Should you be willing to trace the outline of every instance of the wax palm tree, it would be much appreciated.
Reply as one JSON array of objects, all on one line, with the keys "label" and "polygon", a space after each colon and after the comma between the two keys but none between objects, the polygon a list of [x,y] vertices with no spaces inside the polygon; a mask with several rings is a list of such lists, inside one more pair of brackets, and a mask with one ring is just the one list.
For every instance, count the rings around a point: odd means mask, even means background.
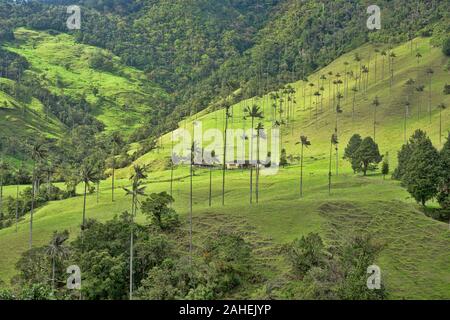
[{"label": "wax palm tree", "polygon": [[84,194],[83,202],[82,221],[81,230],[83,231],[85,229],[86,217],[86,203],[88,190],[90,182],[95,183],[99,180],[99,170],[97,162],[93,159],[86,159],[82,164],[80,168],[79,175],[80,179],[84,186],[84,190],[83,194]]},{"label": "wax palm tree", "polygon": [[348,89],[348,78],[347,67],[348,69],[349,62],[345,61],[344,62],[344,84],[345,88],[344,91],[345,95],[347,95]]},{"label": "wax palm tree", "polygon": [[434,73],[434,70],[431,68],[427,68],[426,72],[428,76],[429,80],[429,91],[428,102],[429,120],[431,124],[431,116],[432,114],[431,109],[432,91],[432,77]]},{"label": "wax palm tree", "polygon": [[112,171],[111,188],[111,192],[112,202],[114,202],[115,181],[116,157],[117,153],[117,152],[120,146],[123,142],[122,138],[118,132],[114,132],[111,137],[110,141],[111,153],[111,159],[112,159],[111,163]]},{"label": "wax palm tree", "polygon": [[421,103],[421,96],[424,91],[425,86],[424,85],[420,85],[415,88],[416,92],[418,92],[418,115],[417,113],[418,117],[418,120],[420,120]]},{"label": "wax palm tree", "polygon": [[0,221],[1,223],[4,216],[3,207],[3,186],[6,178],[9,173],[9,169],[10,169],[9,165],[2,159],[0,159]]},{"label": "wax palm tree", "polygon": [[225,117],[224,140],[223,160],[222,173],[222,204],[224,207],[225,203],[225,194],[226,174],[226,163],[227,143],[227,135],[229,119],[232,117],[230,113],[230,104],[226,102],[225,103],[224,107]]},{"label": "wax palm tree", "polygon": [[442,145],[442,111],[446,109],[446,105],[444,103],[440,103],[437,107],[439,110],[439,137],[440,145]]},{"label": "wax palm tree", "polygon": [[338,102],[336,106],[336,119],[335,125],[336,131],[337,133],[338,127],[338,115],[342,113],[343,111],[341,107],[341,100],[343,97],[343,95],[339,92],[337,95]]},{"label": "wax palm tree", "polygon": [[351,90],[352,90],[353,94],[352,109],[352,122],[354,122],[355,114],[355,106],[356,98],[356,94],[358,91],[357,87],[355,86],[353,86]]},{"label": "wax palm tree", "polygon": [[300,138],[300,141],[295,144],[301,144],[301,156],[300,175],[300,197],[303,197],[303,172],[304,154],[304,147],[308,148],[311,144],[307,137],[302,135]]},{"label": "wax palm tree", "polygon": [[329,190],[329,195],[331,195],[331,187],[332,169],[332,155],[333,147],[334,145],[336,149],[337,148],[339,141],[338,143],[338,138],[336,133],[334,133],[331,137],[330,146],[330,150],[329,169],[329,174],[328,172],[329,180],[328,188]]},{"label": "wax palm tree", "polygon": [[328,84],[329,100],[328,98],[329,107],[330,111],[332,109],[331,100],[332,96],[331,91],[331,77],[333,74],[332,70],[331,72],[330,70],[328,73]]},{"label": "wax palm tree", "polygon": [[[247,107],[245,110],[246,116],[251,118],[251,125],[252,131],[254,127],[254,123],[255,119],[262,119],[263,115],[258,106],[255,105],[251,108]],[[250,204],[252,204],[253,200],[253,135],[252,133],[250,144],[251,144],[250,151]]]},{"label": "wax palm tree", "polygon": [[365,80],[362,81],[364,81],[363,86],[366,93],[368,88],[369,74],[369,68],[367,66],[363,65],[362,67],[362,71],[363,79],[365,76]]},{"label": "wax palm tree", "polygon": [[421,56],[420,52],[417,52],[416,54],[417,64],[421,63],[420,62],[421,57],[422,59],[422,54]]},{"label": "wax palm tree", "polygon": [[34,162],[32,177],[32,197],[30,215],[30,226],[29,245],[30,249],[32,248],[33,222],[33,218],[35,201],[38,175],[38,167],[42,162],[45,158],[47,154],[47,147],[46,142],[42,139],[38,139],[31,144],[31,148],[30,153],[32,158]]},{"label": "wax palm tree", "polygon": [[316,98],[315,116],[316,120],[316,126],[317,128],[318,114],[318,110],[319,98],[321,95],[320,91],[316,91],[314,94],[314,95]]},{"label": "wax palm tree", "polygon": [[47,246],[45,250],[46,255],[49,256],[52,262],[52,290],[55,290],[55,282],[56,264],[58,260],[68,257],[69,253],[69,248],[63,244],[69,239],[69,233],[67,230],[61,233],[54,232],[52,239]]},{"label": "wax palm tree", "polygon": [[376,143],[376,130],[377,108],[379,107],[380,103],[378,96],[377,98],[376,96],[372,103],[374,112],[373,115],[373,139]]},{"label": "wax palm tree", "polygon": [[189,249],[190,257],[189,255],[190,261],[192,264],[193,244],[193,185],[194,167],[196,155],[201,153],[202,151],[199,147],[197,142],[193,141],[191,145],[190,154],[190,159],[189,163],[190,167],[190,189],[189,212],[189,221],[190,229],[189,234],[190,242]]},{"label": "wax palm tree", "polygon": [[382,50],[380,54],[381,54],[382,58],[382,80],[384,80],[385,76],[384,78],[385,72],[384,74],[385,64],[385,57],[387,56],[387,52],[384,50]]},{"label": "wax palm tree", "polygon": [[312,112],[311,114],[312,107],[312,103],[313,89],[314,85],[315,87],[314,83],[310,82],[312,83],[309,83],[310,91],[310,104],[309,102],[310,108],[310,119],[312,114]]},{"label": "wax palm tree", "polygon": [[359,79],[360,79],[358,87],[360,91],[361,88],[361,76],[362,68],[361,70],[362,64],[361,60],[362,62],[362,60],[358,53],[355,53],[354,57],[354,61],[359,63]]},{"label": "wax palm tree", "polygon": [[390,66],[391,66],[390,70],[391,74],[390,83],[390,91],[391,91],[393,83],[394,73],[394,59],[397,57],[395,53],[393,52],[391,52],[389,56],[390,60]]},{"label": "wax palm tree", "polygon": [[133,165],[133,172],[130,177],[131,183],[132,181],[131,189],[127,188],[123,188],[127,195],[131,195],[132,199],[131,207],[130,224],[130,246],[129,269],[129,299],[132,300],[133,298],[134,283],[133,281],[134,271],[133,267],[134,255],[134,219],[136,215],[139,202],[139,196],[144,196],[146,187],[143,185],[143,181],[147,178],[146,172],[148,167],[146,165],[142,166],[138,165]]},{"label": "wax palm tree", "polygon": [[215,150],[212,150],[210,154],[211,154],[211,159],[208,159],[207,163],[209,164],[209,207],[213,206],[212,205],[212,174],[214,166],[214,164],[218,162],[218,160],[216,157],[216,155]]},{"label": "wax palm tree", "polygon": [[264,129],[264,125],[260,122],[259,122],[256,128],[257,148],[257,152],[256,173],[256,186],[255,191],[256,199],[256,203],[259,203],[259,188],[260,168],[260,138],[265,138]]}]

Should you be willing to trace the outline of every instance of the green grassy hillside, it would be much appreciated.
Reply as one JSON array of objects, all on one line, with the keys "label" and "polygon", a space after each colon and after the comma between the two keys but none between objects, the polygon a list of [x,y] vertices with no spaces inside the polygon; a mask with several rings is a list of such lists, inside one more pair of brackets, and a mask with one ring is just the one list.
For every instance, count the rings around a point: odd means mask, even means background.
[{"label": "green grassy hillside", "polygon": [[[54,94],[76,99],[85,98],[92,108],[91,113],[106,126],[106,130],[117,130],[127,134],[142,125],[144,113],[148,113],[158,99],[167,97],[164,91],[154,84],[147,80],[142,72],[130,67],[125,67],[118,58],[104,50],[91,46],[77,44],[72,36],[67,34],[52,35],[48,33],[19,28],[15,32],[16,41],[8,43],[3,47],[22,56],[32,65],[26,73],[23,82],[32,79],[39,79],[40,84]],[[17,121],[26,123],[15,123],[11,120],[4,125],[15,133],[20,131],[19,128],[32,127],[42,132],[56,135],[62,131],[53,120],[48,121],[44,116],[38,101],[33,100],[25,106],[31,111],[29,117],[19,117]],[[104,56],[109,63],[108,68],[96,65],[91,61],[97,56]],[[22,107],[3,92],[0,95],[0,102],[9,101],[8,105]],[[11,111],[1,108],[0,112],[6,114]],[[1,119],[11,119],[7,115]],[[49,126],[42,129],[38,126]],[[36,117],[41,119],[37,121]]]},{"label": "green grassy hillside", "polygon": [[[335,114],[329,104],[328,78],[324,83],[323,108],[318,107],[317,122],[314,105],[309,105],[310,83],[314,83],[313,93],[321,82],[320,76],[340,73],[342,80],[347,70],[359,71],[359,63],[353,60],[356,52],[362,59],[362,63],[370,68],[367,92],[359,91],[356,95],[355,115],[352,120],[352,96],[345,94],[342,103],[343,113],[339,115],[339,135],[341,155],[351,134],[373,135],[373,100],[377,95],[381,103],[377,112],[377,141],[383,154],[389,153],[391,168],[396,168],[396,152],[404,141],[403,132],[404,102],[407,98],[406,80],[410,78],[416,79],[416,85],[425,85],[419,109],[418,92],[411,96],[411,108],[407,121],[407,136],[417,128],[425,129],[435,144],[439,148],[439,113],[435,107],[440,103],[449,104],[450,98],[442,93],[449,72],[443,69],[449,61],[438,48],[430,48],[428,40],[418,38],[412,43],[423,56],[418,62],[415,56],[416,50],[411,51],[409,43],[393,48],[395,53],[393,85],[390,89],[387,58],[385,62],[385,78],[381,79],[381,56],[375,57],[374,45],[366,45],[340,58],[325,68],[310,76],[307,83],[299,82],[291,84],[296,90],[295,115],[288,124],[282,126],[283,146],[294,158],[299,155],[299,147],[294,144],[300,135],[307,135],[313,144],[306,150],[304,188],[304,198],[298,198],[300,165],[295,159],[275,176],[261,176],[259,204],[249,205],[249,171],[232,170],[227,172],[226,207],[221,206],[221,171],[213,172],[213,207],[208,206],[209,171],[197,169],[194,179],[194,244],[200,244],[200,239],[213,230],[225,228],[239,231],[252,243],[259,267],[268,278],[268,283],[288,281],[288,265],[279,249],[281,245],[312,231],[320,233],[329,246],[341,241],[354,232],[370,233],[386,246],[377,262],[382,271],[382,277],[392,298],[424,299],[437,298],[450,299],[450,258],[448,254],[450,231],[448,224],[429,219],[396,181],[386,180],[376,173],[366,177],[353,174],[349,164],[342,159],[339,164],[339,176],[333,176],[332,194],[328,196],[328,155],[330,135],[334,132]],[[73,235],[78,232],[82,213],[82,196],[62,201],[53,202],[38,210],[34,219],[34,246],[45,245],[54,230],[68,229]],[[14,226],[0,231],[0,278],[7,282],[15,275],[14,265],[22,252],[28,249],[28,217],[19,223],[17,233]],[[169,191],[170,172],[167,168],[171,145],[170,133],[161,138],[161,148],[138,159],[136,163],[147,163],[152,165],[147,183],[147,192]],[[87,217],[101,220],[110,219],[116,214],[129,209],[131,200],[118,189],[116,202],[112,203],[110,199],[111,180],[102,181],[99,203],[94,195],[88,197]],[[265,112],[264,125],[269,129],[272,125],[271,99],[267,96],[239,102],[231,108],[234,117],[230,120],[230,128],[249,128],[251,119],[243,120],[243,107],[257,103]],[[183,165],[175,169],[174,195],[175,208],[183,218],[187,218],[189,201],[189,169]],[[181,123],[180,127],[192,128],[192,120],[202,121],[204,128],[223,128],[223,110],[214,110],[213,106],[208,110]],[[428,79],[425,73],[426,68],[433,68],[434,73],[431,80],[432,106],[431,122],[428,115]],[[130,167],[119,171],[118,187],[127,185]],[[253,297],[255,288],[249,287],[236,294],[236,298]],[[449,109],[442,114],[444,133],[450,129]],[[6,194],[14,194],[15,186],[6,187]],[[355,85],[354,79],[349,79],[349,89]],[[375,61],[377,61],[377,77],[375,77]]]}]

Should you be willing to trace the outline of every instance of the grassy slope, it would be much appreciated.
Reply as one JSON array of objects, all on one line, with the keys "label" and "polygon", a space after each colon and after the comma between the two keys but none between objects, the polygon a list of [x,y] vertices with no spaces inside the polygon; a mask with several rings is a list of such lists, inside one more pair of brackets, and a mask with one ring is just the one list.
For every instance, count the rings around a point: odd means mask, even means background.
[{"label": "grassy slope", "polygon": [[[94,47],[75,43],[72,36],[64,34],[54,36],[49,34],[20,28],[15,31],[16,41],[9,44],[7,48],[25,57],[31,64],[31,72],[41,76],[45,74],[45,78],[41,77],[42,83],[54,93],[80,97],[84,94],[90,104],[94,106],[93,114],[107,126],[107,130],[121,130],[126,133],[141,125],[142,114],[149,110],[154,97],[165,95],[164,91],[152,83],[146,80],[143,73],[135,69],[123,66],[118,57],[113,57],[115,67],[113,73],[89,68],[89,60],[93,53],[99,49]],[[56,80],[59,78],[63,84],[63,88],[58,88]],[[94,86],[100,91],[96,97],[93,93]],[[99,101],[102,96],[104,101]]]},{"label": "grassy slope", "polygon": [[[277,250],[280,245],[312,231],[320,232],[328,244],[340,241],[355,230],[373,233],[378,240],[387,245],[377,262],[382,270],[382,275],[393,298],[450,298],[450,257],[448,253],[450,234],[448,225],[427,218],[397,182],[383,179],[378,175],[363,177],[353,175],[347,163],[341,160],[340,177],[333,177],[333,191],[330,197],[327,191],[327,157],[329,137],[333,131],[334,117],[328,110],[328,92],[324,97],[324,112],[320,114],[317,126],[309,118],[309,110],[304,111],[301,84],[296,83],[298,105],[293,127],[283,128],[283,138],[289,154],[298,155],[298,147],[294,146],[294,138],[305,133],[314,144],[306,151],[305,172],[305,198],[298,199],[299,164],[282,169],[278,175],[261,178],[260,205],[248,205],[249,172],[231,171],[227,173],[226,207],[221,207],[221,173],[215,171],[213,207],[209,209],[207,200],[209,176],[207,171],[198,170],[194,179],[194,218],[195,244],[200,245],[203,238],[212,229],[230,227],[242,230],[243,226],[253,226],[245,235],[249,240],[264,239],[254,244],[259,267],[271,281],[287,279],[288,266]],[[423,58],[418,66],[407,45],[395,48],[396,58],[394,88],[389,95],[389,81],[379,79],[375,82],[372,75],[367,97],[357,94],[357,113],[355,123],[351,122],[351,98],[344,105],[340,121],[341,151],[353,132],[370,135],[372,131],[372,110],[370,104],[376,94],[380,97],[379,119],[377,140],[383,153],[390,151],[391,168],[395,168],[395,154],[403,141],[402,126],[403,108],[401,103],[405,98],[404,83],[409,76],[424,81],[423,68],[430,66],[434,67],[432,107],[443,101],[448,104],[450,98],[442,96],[442,88],[449,74],[442,70],[446,61],[438,49],[430,50],[425,39],[415,39]],[[66,228],[75,233],[81,220],[82,196],[64,201],[50,203],[35,214],[34,231],[35,246],[47,243],[52,231]],[[0,231],[0,277],[6,281],[14,275],[14,264],[22,251],[27,250],[28,218],[20,222],[17,234],[14,227]],[[88,217],[110,219],[113,215],[129,208],[129,200],[118,190],[116,203],[110,203],[110,181],[103,181],[99,205],[93,195],[88,198]],[[175,173],[174,194],[176,201],[175,207],[183,217],[187,217],[189,183],[187,167],[178,167]],[[417,120],[416,112],[417,104],[413,104],[412,115],[408,120],[408,136],[416,127],[425,128],[437,145],[437,112],[433,111],[431,125],[426,115],[423,101],[421,120]],[[170,134],[163,137],[163,149],[143,156],[138,162],[154,163],[161,169],[170,153]],[[170,172],[152,170],[147,188],[149,192],[168,190]],[[344,73],[343,61],[351,62],[349,68],[356,69],[352,53],[339,59],[310,78],[310,82],[317,83],[316,76],[330,71]],[[219,111],[201,117],[204,127],[221,127],[223,112]],[[237,104],[232,111],[235,115],[232,126],[237,128],[250,125],[241,121],[241,110],[249,101]],[[372,46],[366,46],[357,50],[366,62]],[[450,119],[448,109],[443,116],[445,130],[450,129]],[[252,287],[236,296],[251,295]],[[124,169],[118,175],[127,178],[129,169]],[[6,194],[12,194],[15,188],[7,187]],[[268,105],[265,97],[257,103]],[[124,178],[119,184],[129,184]],[[269,115],[266,127],[270,126]],[[192,127],[188,120],[186,127]]]}]

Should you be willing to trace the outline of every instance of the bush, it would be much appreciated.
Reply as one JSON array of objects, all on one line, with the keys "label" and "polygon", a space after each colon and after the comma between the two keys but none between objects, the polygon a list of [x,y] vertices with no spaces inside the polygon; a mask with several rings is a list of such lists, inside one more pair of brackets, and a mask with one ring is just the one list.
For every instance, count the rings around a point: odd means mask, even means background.
[{"label": "bush", "polygon": [[307,272],[312,268],[321,266],[323,263],[325,258],[324,249],[324,245],[321,238],[317,233],[311,233],[304,237],[294,240],[292,244],[291,243],[287,249],[287,256],[288,260],[291,264],[294,273],[300,277],[304,277]]}]

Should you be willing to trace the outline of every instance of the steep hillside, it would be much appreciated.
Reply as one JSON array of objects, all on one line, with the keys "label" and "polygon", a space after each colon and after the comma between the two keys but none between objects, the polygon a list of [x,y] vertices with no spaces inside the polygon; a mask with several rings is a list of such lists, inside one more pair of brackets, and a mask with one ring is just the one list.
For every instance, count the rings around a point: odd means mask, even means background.
[{"label": "steep hillside", "polygon": [[[198,249],[202,240],[213,230],[222,229],[238,230],[251,242],[267,287],[277,286],[286,289],[283,298],[296,298],[297,281],[289,281],[289,266],[280,249],[282,245],[310,232],[319,232],[329,246],[339,243],[352,233],[361,232],[372,235],[385,246],[377,263],[381,267],[382,276],[392,299],[407,299],[450,298],[450,283],[448,245],[450,238],[448,224],[428,218],[398,182],[384,178],[375,172],[367,177],[353,174],[349,162],[339,159],[339,176],[333,160],[332,193],[328,195],[328,158],[330,136],[334,131],[336,116],[332,82],[340,74],[343,112],[338,115],[338,130],[341,154],[350,136],[357,132],[364,136],[373,135],[374,115],[373,101],[377,95],[381,104],[377,108],[375,124],[377,141],[383,154],[388,154],[392,170],[396,163],[396,153],[404,140],[404,121],[405,101],[409,98],[411,105],[406,118],[407,137],[418,127],[426,130],[435,145],[439,148],[439,112],[435,107],[440,103],[450,104],[450,98],[442,92],[448,77],[448,61],[439,48],[430,47],[429,38],[415,38],[412,43],[405,43],[388,51],[395,53],[392,82],[388,73],[388,61],[373,49],[389,49],[383,46],[366,45],[338,59],[309,77],[308,81],[293,83],[295,103],[290,104],[289,122],[287,118],[287,106],[266,96],[242,101],[232,106],[230,128],[250,128],[250,118],[244,119],[244,107],[256,104],[264,111],[265,118],[261,120],[269,130],[275,120],[282,121],[282,140],[290,163],[275,176],[261,176],[259,204],[249,205],[249,170],[228,170],[226,178],[225,206],[221,205],[222,172],[212,171],[212,208],[208,204],[210,173],[208,169],[196,168],[193,183],[194,246]],[[34,219],[34,246],[45,245],[54,230],[70,230],[72,239],[78,232],[81,219],[83,198],[79,197],[50,203],[36,212]],[[14,265],[28,246],[29,217],[19,222],[17,233],[14,226],[0,231],[0,277],[7,283],[15,274]],[[151,165],[146,183],[147,192],[170,191],[171,172],[169,159],[172,145],[169,133],[160,139],[160,148],[138,159],[136,163],[146,163]],[[97,202],[95,195],[88,196],[87,217],[105,221],[130,208],[130,198],[117,189],[116,202],[111,202],[111,180],[101,181],[100,197]],[[186,222],[189,211],[189,167],[180,165],[175,168],[173,183],[174,207]],[[193,121],[202,121],[204,128],[224,129],[224,110],[213,104],[205,111],[180,123],[180,128],[192,129]],[[305,152],[304,198],[299,198],[299,147],[295,144],[300,135],[307,135],[313,144]],[[369,67],[366,91],[355,82],[360,69],[360,62],[354,60],[355,55],[361,58],[361,64]],[[258,288],[251,285],[236,293],[231,298],[259,297]],[[129,185],[130,167],[117,173],[122,179],[116,182],[116,188]],[[424,85],[423,91],[410,91],[405,84],[409,78],[413,78],[416,86]],[[449,109],[442,113],[444,135],[450,128]],[[10,185],[5,191],[7,195],[14,195],[15,187]],[[355,94],[355,110],[353,114],[353,85],[359,89]],[[431,91],[431,119],[428,111],[428,95]],[[317,87],[322,87],[322,96],[314,96]],[[431,87],[426,71],[432,67]],[[139,213],[137,220],[143,222],[145,218]],[[416,58],[416,51],[421,53],[421,58]],[[328,79],[319,79],[324,74]]]},{"label": "steep hillside", "polygon": [[142,72],[122,65],[120,59],[103,50],[94,47],[76,44],[72,36],[65,34],[55,35],[23,29],[18,29],[15,33],[16,41],[7,45],[8,49],[26,58],[31,66],[28,76],[41,79],[41,85],[52,93],[58,95],[76,99],[84,98],[91,108],[90,112],[105,125],[107,130],[117,130],[129,133],[142,124],[145,113],[149,113],[155,101],[160,101],[165,95],[164,91],[146,79]]}]

